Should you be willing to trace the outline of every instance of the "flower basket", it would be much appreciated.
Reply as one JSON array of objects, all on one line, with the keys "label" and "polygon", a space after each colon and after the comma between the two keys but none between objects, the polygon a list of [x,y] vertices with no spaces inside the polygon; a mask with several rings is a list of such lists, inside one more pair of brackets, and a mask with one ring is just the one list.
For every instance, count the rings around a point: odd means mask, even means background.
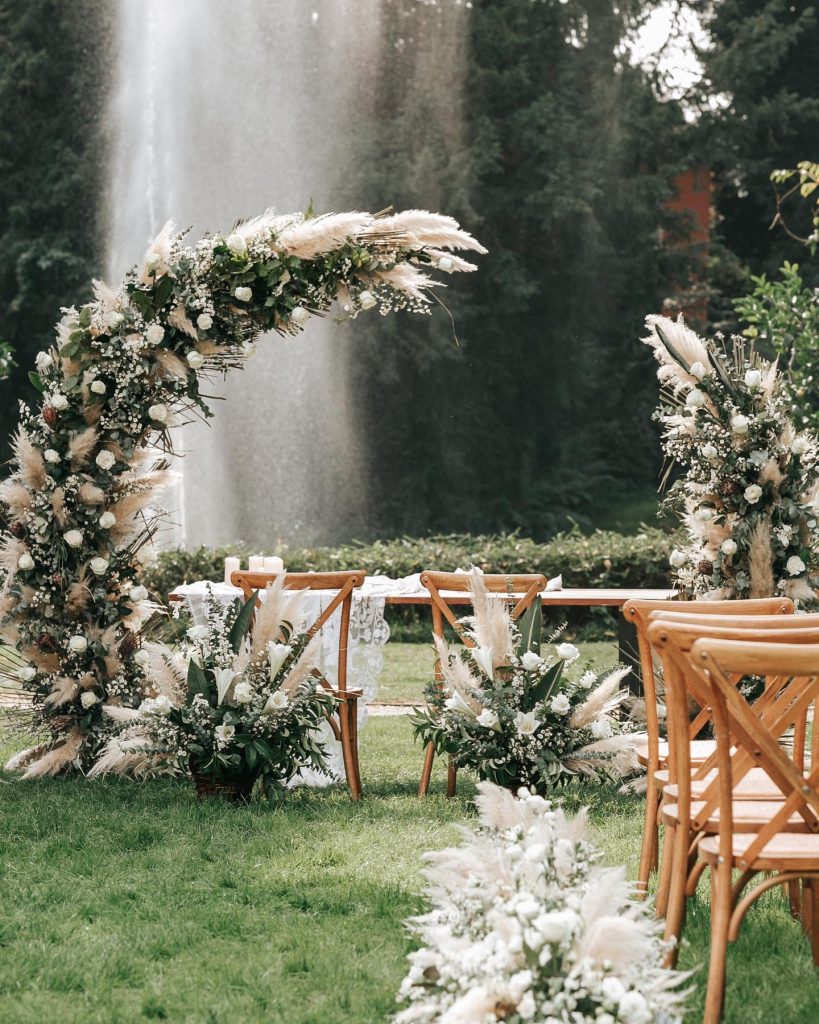
[{"label": "flower basket", "polygon": [[192,777],[196,791],[199,800],[216,799],[220,798],[231,802],[245,804],[249,803],[255,780],[251,779],[243,779],[232,781],[216,781],[212,777],[192,771]]}]

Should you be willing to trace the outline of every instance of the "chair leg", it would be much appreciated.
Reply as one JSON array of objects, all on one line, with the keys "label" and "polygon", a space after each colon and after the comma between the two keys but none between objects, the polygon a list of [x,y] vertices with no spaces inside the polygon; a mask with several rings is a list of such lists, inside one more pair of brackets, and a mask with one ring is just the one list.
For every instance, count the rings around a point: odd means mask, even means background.
[{"label": "chair leg", "polygon": [[353,748],[353,737],[354,731],[351,725],[351,712],[354,702],[344,701],[340,708],[340,724],[342,751],[346,777],[352,800],[357,801],[361,799],[362,793],[357,768],[357,753]]},{"label": "chair leg", "polygon": [[637,879],[635,885],[635,896],[639,899],[645,899],[647,895],[651,873],[656,869],[658,845],[658,824],[659,796],[651,774],[647,785],[642,844]]},{"label": "chair leg", "polygon": [[355,781],[356,787],[360,798],[363,793],[360,772],[359,747],[358,730],[358,710],[357,703],[352,702],[350,712],[350,722],[351,744]]},{"label": "chair leg", "polygon": [[430,742],[426,745],[424,763],[418,793],[419,798],[426,796],[429,788],[433,763],[435,755],[435,749],[434,744]]},{"label": "chair leg", "polygon": [[731,863],[714,864],[711,873],[711,946],[703,1024],[719,1024],[722,1018],[725,996],[726,960],[729,926],[732,910]]},{"label": "chair leg", "polygon": [[811,949],[814,965],[819,967],[819,882],[815,879],[806,879],[804,885],[810,893],[811,908],[810,929],[809,936],[811,943]]},{"label": "chair leg", "polygon": [[689,854],[690,836],[689,829],[679,824],[674,830],[674,842],[669,854],[671,861],[671,870],[669,875],[664,940],[672,943],[664,961],[664,966],[671,968],[676,966],[679,950],[679,944],[685,919],[686,901],[686,887],[689,871]]},{"label": "chair leg", "polygon": [[790,911],[792,916],[795,920],[804,920],[802,895],[802,891],[799,880],[792,880],[787,883],[787,888]]},{"label": "chair leg", "polygon": [[674,834],[675,830],[671,825],[664,825],[663,847],[659,873],[657,894],[655,907],[657,917],[664,918],[667,910],[668,893],[673,860]]},{"label": "chair leg", "polygon": [[457,775],[457,767],[450,757],[448,764],[447,777],[447,794],[448,798],[452,798],[456,795]]}]

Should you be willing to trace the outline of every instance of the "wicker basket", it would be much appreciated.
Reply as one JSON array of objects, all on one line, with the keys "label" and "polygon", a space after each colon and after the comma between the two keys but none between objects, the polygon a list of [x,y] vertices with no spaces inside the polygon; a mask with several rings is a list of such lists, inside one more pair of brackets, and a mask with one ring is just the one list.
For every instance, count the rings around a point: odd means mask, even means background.
[{"label": "wicker basket", "polygon": [[193,770],[192,775],[198,798],[202,800],[209,799],[222,799],[236,803],[247,804],[250,800],[255,780],[238,780],[234,782],[218,782]]}]

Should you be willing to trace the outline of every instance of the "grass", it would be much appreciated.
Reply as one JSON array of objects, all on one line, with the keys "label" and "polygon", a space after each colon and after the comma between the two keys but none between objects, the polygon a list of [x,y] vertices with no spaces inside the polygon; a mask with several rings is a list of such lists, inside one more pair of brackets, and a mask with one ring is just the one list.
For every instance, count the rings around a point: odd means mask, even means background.
[{"label": "grass", "polygon": [[[410,945],[401,922],[422,908],[421,854],[457,840],[456,825],[472,821],[472,783],[463,778],[457,800],[444,799],[442,766],[436,766],[432,796],[420,803],[415,794],[421,758],[405,719],[373,717],[362,732],[362,765],[367,798],[353,807],[341,790],[295,792],[279,807],[257,804],[245,809],[196,801],[185,783],[59,780],[22,784],[0,775],[0,1024],[121,1024],[164,1020],[180,1024],[374,1024],[388,1019]],[[819,1019],[819,992],[807,945],[776,893],[751,911],[737,946],[730,951],[727,1024],[805,1024]],[[639,844],[642,805],[639,796],[619,796],[610,788],[579,786],[563,794],[570,809],[589,804],[594,835],[611,863],[626,862],[633,873]],[[707,961],[707,907],[703,896],[693,903],[682,961],[687,968]],[[428,650],[389,650],[386,672],[392,687],[399,672],[420,677]],[[691,1020],[697,1020],[705,977],[703,970],[695,978]]]}]

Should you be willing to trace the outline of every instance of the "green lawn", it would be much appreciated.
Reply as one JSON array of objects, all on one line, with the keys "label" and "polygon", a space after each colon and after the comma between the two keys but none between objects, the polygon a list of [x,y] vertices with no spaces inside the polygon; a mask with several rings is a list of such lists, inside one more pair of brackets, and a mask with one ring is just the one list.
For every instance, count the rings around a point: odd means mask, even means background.
[{"label": "green lawn", "polygon": [[[405,718],[372,718],[362,733],[362,762],[366,799],[353,807],[342,791],[295,791],[282,806],[255,805],[240,809],[218,803],[198,803],[185,783],[58,780],[24,784],[0,774],[0,1024],[114,1024],[163,1020],[188,1024],[374,1024],[388,1019],[410,945],[401,922],[422,907],[421,853],[457,840],[455,825],[470,822],[472,785],[462,779],[458,799],[446,801],[439,765],[430,798],[420,803],[415,796],[421,757]],[[806,944],[775,893],[752,911],[730,960],[727,1023],[739,1024],[808,1024],[819,1019],[819,990]],[[633,872],[640,837],[641,799],[597,787],[577,786],[564,794],[570,808],[589,804],[596,838],[611,862],[627,862]],[[682,962],[689,968],[706,960],[708,915],[701,902],[694,906]],[[417,671],[426,651],[392,650],[387,673]],[[695,977],[692,1020],[696,1021],[703,973]]]}]

